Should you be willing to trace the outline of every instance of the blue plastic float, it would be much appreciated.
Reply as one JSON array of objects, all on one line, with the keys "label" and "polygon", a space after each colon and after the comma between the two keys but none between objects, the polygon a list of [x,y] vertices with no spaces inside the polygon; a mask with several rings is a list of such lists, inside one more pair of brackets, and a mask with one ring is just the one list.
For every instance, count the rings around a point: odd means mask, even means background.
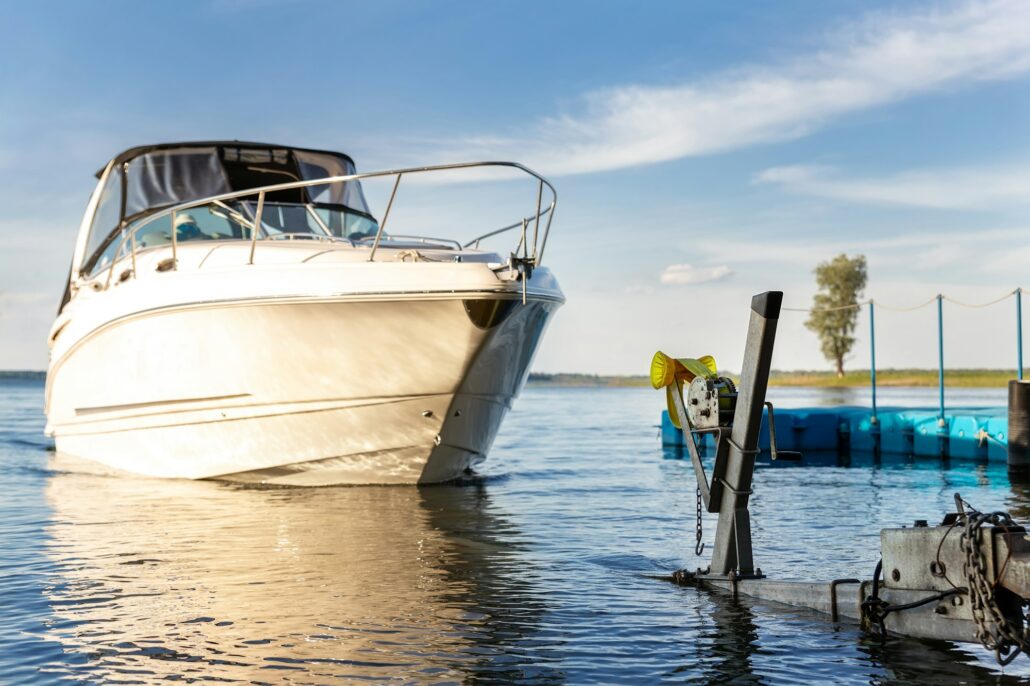
[{"label": "blue plastic float", "polygon": [[[833,408],[779,408],[775,409],[777,448],[788,451],[825,451],[848,450],[871,452],[878,449],[886,453],[930,457],[1005,462],[1008,425],[1006,408],[967,408],[950,410],[942,423],[934,408],[878,408],[874,421],[871,408],[845,406]],[[672,424],[666,411],[662,411],[661,424],[662,444],[669,446],[684,446],[682,431]],[[758,445],[763,450],[769,450],[768,411],[764,417]]]}]

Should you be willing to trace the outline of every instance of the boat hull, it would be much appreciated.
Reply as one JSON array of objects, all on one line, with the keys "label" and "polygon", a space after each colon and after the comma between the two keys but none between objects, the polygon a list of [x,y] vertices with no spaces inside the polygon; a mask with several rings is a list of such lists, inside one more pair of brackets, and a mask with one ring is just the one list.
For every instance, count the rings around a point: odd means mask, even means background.
[{"label": "boat hull", "polygon": [[348,297],[226,302],[173,306],[119,318],[84,337],[51,370],[48,392],[49,425],[59,452],[147,476],[306,485],[430,483],[452,480],[485,458],[504,416],[524,382],[533,355],[559,299],[532,298],[525,304],[506,293],[452,296]]}]

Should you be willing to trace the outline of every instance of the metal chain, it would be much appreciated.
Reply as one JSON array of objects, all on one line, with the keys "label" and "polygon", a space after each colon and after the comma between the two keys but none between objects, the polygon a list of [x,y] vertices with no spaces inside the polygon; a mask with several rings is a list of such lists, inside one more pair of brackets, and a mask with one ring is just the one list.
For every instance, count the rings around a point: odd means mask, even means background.
[{"label": "metal chain", "polygon": [[696,492],[696,533],[695,556],[702,556],[705,545],[702,541],[702,493],[700,487],[697,487]]},{"label": "metal chain", "polygon": [[997,602],[993,586],[989,581],[988,570],[983,538],[985,527],[989,534],[994,526],[1007,530],[1016,526],[1009,514],[1004,512],[983,513],[969,510],[965,516],[964,529],[960,539],[960,545],[965,555],[963,570],[967,580],[972,615],[976,628],[976,638],[988,649],[994,651],[999,664],[1007,666],[1021,651],[1030,654],[1030,639],[1021,621],[1017,622],[1010,619],[1003,614]]},{"label": "metal chain", "polygon": [[[892,613],[914,609],[952,596],[966,593],[966,589],[960,588],[954,588],[924,597],[907,603],[892,605],[879,597],[879,587],[882,568],[882,558],[875,567],[872,583],[872,594],[865,597],[860,605],[862,627],[867,630],[878,629],[879,637],[885,641],[888,635],[885,623],[887,616]],[[841,580],[833,583],[847,582],[852,580]]]}]

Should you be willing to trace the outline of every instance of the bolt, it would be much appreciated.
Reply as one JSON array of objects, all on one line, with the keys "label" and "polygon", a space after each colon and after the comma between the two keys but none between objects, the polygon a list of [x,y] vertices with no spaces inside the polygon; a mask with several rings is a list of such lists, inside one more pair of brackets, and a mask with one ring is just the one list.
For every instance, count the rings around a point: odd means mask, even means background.
[{"label": "bolt", "polygon": [[895,568],[892,572],[892,577],[893,581],[898,582],[901,578],[901,574],[899,570]]}]

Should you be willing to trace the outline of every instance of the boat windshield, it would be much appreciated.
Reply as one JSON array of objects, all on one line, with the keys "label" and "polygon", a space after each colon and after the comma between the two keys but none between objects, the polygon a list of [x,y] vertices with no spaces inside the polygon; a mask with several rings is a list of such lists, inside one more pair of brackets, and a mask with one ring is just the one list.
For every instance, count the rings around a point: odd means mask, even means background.
[{"label": "boat windshield", "polygon": [[[141,227],[136,237],[138,248],[171,242],[172,217],[168,215],[153,217],[166,208],[212,196],[277,184],[355,174],[354,163],[343,154],[242,143],[162,145],[130,151],[117,158],[106,178],[88,236],[82,272],[92,274],[110,264],[121,238],[134,227]],[[308,234],[358,239],[374,234],[378,225],[369,211],[360,183],[356,180],[267,193],[259,235]],[[175,213],[176,241],[249,239],[255,213],[256,196],[245,199],[207,205]]]},{"label": "boat windshield", "polygon": [[[138,250],[170,244],[173,225],[177,244],[202,241],[251,240],[257,210],[256,200],[242,200],[218,201],[173,213],[139,219],[126,226],[125,232],[134,232],[133,239]],[[378,230],[378,223],[371,217],[351,211],[344,206],[321,203],[266,202],[262,210],[259,238],[340,238],[355,241],[374,237]],[[117,240],[109,243],[95,261],[90,273],[95,274],[109,266],[117,251],[122,255],[127,255],[132,245]]]}]

